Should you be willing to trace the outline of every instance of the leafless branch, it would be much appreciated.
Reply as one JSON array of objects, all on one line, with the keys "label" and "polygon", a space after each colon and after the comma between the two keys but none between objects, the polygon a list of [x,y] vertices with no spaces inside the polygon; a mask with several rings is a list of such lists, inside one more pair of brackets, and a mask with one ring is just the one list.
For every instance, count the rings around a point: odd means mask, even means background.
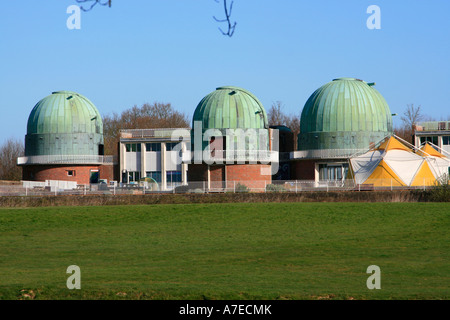
[{"label": "leafless branch", "polygon": [[[223,19],[217,19],[214,15],[213,17],[217,22],[221,23],[225,22],[228,24],[228,28],[227,32],[224,32],[219,26],[219,29],[223,35],[228,35],[226,36],[232,37],[234,33],[237,22],[232,23],[231,21],[231,17],[234,1],[232,1],[228,9],[227,0],[223,0],[225,16],[227,18]],[[219,3],[219,0],[214,0],[218,3]]]},{"label": "leafless branch", "polygon": [[86,10],[83,6],[79,7],[82,8],[80,9],[86,12],[92,10],[95,5],[99,4],[103,6],[109,5],[107,6],[111,7],[111,4],[112,0],[103,0],[105,1],[97,0],[76,0],[78,4],[79,3],[92,3],[90,7],[87,9]]},{"label": "leafless branch", "polygon": [[409,104],[411,105],[407,105],[407,107],[401,119],[405,127],[412,129],[412,127],[425,118],[421,111],[421,107],[420,105],[416,107],[415,108],[414,104]]},{"label": "leafless branch", "polygon": [[[233,10],[234,1],[232,0],[230,5],[227,4],[227,0],[215,0],[217,3],[223,2],[225,17],[224,19],[219,19],[214,16],[213,17],[216,22],[223,23],[227,23],[228,27],[226,32],[219,27],[220,32],[224,35],[231,37],[233,36],[237,23],[231,21],[232,10]],[[84,6],[80,6],[80,9],[86,12],[91,10],[98,4],[102,6],[106,6],[111,7],[112,0],[76,0],[76,2],[81,4],[85,3],[91,5],[87,8],[82,7]]]}]

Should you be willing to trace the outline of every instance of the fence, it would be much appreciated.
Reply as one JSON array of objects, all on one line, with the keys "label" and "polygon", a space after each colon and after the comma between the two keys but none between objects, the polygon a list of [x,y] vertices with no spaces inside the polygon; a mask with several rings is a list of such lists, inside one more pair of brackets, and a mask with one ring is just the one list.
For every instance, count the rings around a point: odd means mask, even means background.
[{"label": "fence", "polygon": [[374,179],[371,184],[357,184],[352,180],[329,180],[323,181],[301,180],[297,180],[251,181],[205,181],[189,182],[188,184],[174,183],[168,183],[166,189],[162,190],[161,186],[156,183],[142,182],[134,184],[114,184],[108,185],[105,183],[86,185],[69,186],[63,182],[58,183],[54,182],[22,182],[22,184],[6,185],[0,184],[0,196],[37,196],[60,195],[110,195],[172,193],[246,193],[250,192],[255,193],[291,193],[324,191],[328,192],[337,191],[376,191],[419,190],[426,190],[431,188],[437,183],[434,181],[424,181],[424,185],[414,186],[405,186],[399,185],[395,179],[380,179],[376,181]]}]

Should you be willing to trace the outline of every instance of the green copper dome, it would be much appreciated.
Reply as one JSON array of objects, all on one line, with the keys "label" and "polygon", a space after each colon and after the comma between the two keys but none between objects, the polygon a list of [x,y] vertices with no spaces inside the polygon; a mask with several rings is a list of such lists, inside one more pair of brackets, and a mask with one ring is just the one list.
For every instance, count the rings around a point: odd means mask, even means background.
[{"label": "green copper dome", "polygon": [[369,83],[353,78],[338,78],[324,85],[315,91],[306,102],[301,115],[300,124],[300,132],[298,142],[298,150],[323,149],[365,149],[372,143],[377,142],[393,132],[391,112],[387,103],[380,93],[374,87],[375,83]]},{"label": "green copper dome", "polygon": [[241,88],[229,86],[220,87],[202,99],[194,112],[193,121],[201,121],[203,129],[233,129],[237,128],[248,129],[268,129],[268,124],[266,112],[261,102],[251,93]]},{"label": "green copper dome", "polygon": [[[207,129],[216,129],[221,132],[225,137],[227,129],[243,129],[245,132],[248,129],[257,129],[262,141],[258,141],[258,146],[255,147],[261,150],[268,150],[268,131],[269,127],[266,112],[261,102],[250,92],[241,88],[230,86],[219,87],[203,98],[196,107],[193,117],[193,123],[192,127],[195,128],[195,124],[201,123],[203,135]],[[227,135],[226,142],[226,146],[230,146],[231,143],[237,144],[237,137],[234,138],[234,143]],[[250,147],[246,141],[246,148],[255,148],[254,144]],[[209,142],[203,141],[203,149]],[[191,141],[194,141],[194,136]]]},{"label": "green copper dome", "polygon": [[39,101],[34,107],[29,116],[27,127],[27,133],[25,141],[25,156],[52,155],[98,155],[103,153],[103,125],[101,116],[97,109],[92,102],[85,97],[77,93],[69,91],[57,91]]}]

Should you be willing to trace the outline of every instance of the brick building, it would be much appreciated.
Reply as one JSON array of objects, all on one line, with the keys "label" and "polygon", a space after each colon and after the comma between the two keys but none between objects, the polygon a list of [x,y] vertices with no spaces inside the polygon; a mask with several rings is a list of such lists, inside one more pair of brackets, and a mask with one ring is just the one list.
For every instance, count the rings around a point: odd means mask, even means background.
[{"label": "brick building", "polygon": [[102,180],[109,181],[114,180],[114,157],[104,155],[103,123],[99,112],[92,102],[85,97],[77,93],[69,91],[57,91],[39,101],[34,107],[29,115],[25,140],[25,156],[18,158],[18,165],[23,167],[23,180],[36,181],[56,180],[67,181],[73,181],[80,185],[95,184]]},{"label": "brick building", "polygon": [[183,156],[183,161],[188,164],[188,180],[191,185],[203,183],[208,190],[232,190],[238,185],[243,185],[252,190],[264,190],[266,185],[271,184],[272,180],[272,168],[278,164],[278,154],[276,148],[279,140],[275,137],[276,130],[269,129],[266,112],[260,101],[251,93],[241,88],[228,86],[218,88],[213,92],[204,97],[196,107],[193,118],[191,134],[191,150]]},{"label": "brick building", "polygon": [[346,178],[349,166],[349,158],[353,155],[366,151],[372,146],[393,134],[392,115],[387,103],[380,93],[374,88],[375,83],[370,83],[354,78],[337,78],[316,90],[306,102],[301,115],[297,150],[291,153],[291,179],[296,180],[313,180],[318,186],[322,180],[325,183],[335,182],[338,184],[343,182]]}]

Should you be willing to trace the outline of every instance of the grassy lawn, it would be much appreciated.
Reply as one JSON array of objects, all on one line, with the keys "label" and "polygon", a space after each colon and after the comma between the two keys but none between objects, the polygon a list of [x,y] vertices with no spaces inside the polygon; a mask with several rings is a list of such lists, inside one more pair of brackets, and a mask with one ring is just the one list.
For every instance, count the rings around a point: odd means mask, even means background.
[{"label": "grassy lawn", "polygon": [[[153,205],[149,206],[62,207],[17,209],[0,209],[0,299],[270,299],[450,299],[450,204],[433,203],[237,203],[232,204]],[[369,275],[365,271],[370,264],[381,267],[381,290],[369,290],[365,284]],[[68,290],[66,268],[71,265],[78,265],[81,269],[81,290]]]}]

